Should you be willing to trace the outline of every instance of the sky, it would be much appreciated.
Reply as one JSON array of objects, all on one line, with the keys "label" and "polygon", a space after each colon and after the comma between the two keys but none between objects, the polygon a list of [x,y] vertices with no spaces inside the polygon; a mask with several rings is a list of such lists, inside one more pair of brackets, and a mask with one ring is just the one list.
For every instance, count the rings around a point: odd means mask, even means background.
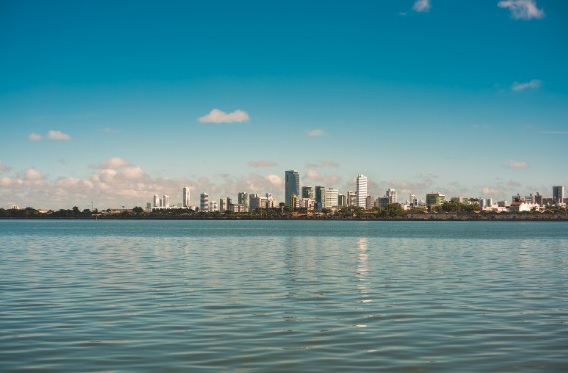
[{"label": "sky", "polygon": [[369,194],[382,197],[388,188],[396,189],[402,202],[412,193],[425,200],[425,193],[510,200],[513,194],[539,193],[551,197],[553,185],[568,185],[568,2],[555,0],[482,0],[238,1],[14,1],[0,0],[0,207],[69,208],[145,207],[155,194],[169,194],[171,203],[181,203],[183,186],[191,187],[191,203],[198,205],[200,192],[207,192],[211,198],[236,197],[238,192],[271,193],[281,202],[284,198],[284,171],[294,169],[300,173],[302,185],[337,187],[342,194],[355,189],[355,177],[361,173],[369,178]]}]

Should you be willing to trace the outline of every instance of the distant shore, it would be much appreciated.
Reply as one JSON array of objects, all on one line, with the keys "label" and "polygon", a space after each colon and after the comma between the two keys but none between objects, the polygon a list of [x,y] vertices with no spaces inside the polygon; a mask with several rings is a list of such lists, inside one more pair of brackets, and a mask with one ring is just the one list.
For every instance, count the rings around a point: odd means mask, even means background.
[{"label": "distant shore", "polygon": [[568,217],[564,215],[534,214],[518,214],[516,215],[504,214],[484,216],[459,216],[448,214],[414,214],[413,216],[401,217],[379,217],[371,216],[349,217],[319,216],[271,216],[267,217],[255,216],[240,216],[238,215],[226,216],[213,215],[209,216],[205,215],[187,216],[125,216],[117,215],[95,216],[86,217],[82,216],[54,217],[47,216],[23,217],[0,217],[0,220],[224,220],[228,221],[233,220],[277,220],[322,221],[430,221],[516,221],[520,222],[527,221],[540,221],[544,222],[559,221],[568,221]]}]

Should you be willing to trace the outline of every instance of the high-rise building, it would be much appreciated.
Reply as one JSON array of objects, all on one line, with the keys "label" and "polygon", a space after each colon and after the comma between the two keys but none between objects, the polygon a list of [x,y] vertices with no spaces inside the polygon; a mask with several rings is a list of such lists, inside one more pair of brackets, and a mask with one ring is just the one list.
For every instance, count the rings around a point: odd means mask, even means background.
[{"label": "high-rise building", "polygon": [[227,198],[220,198],[219,207],[219,211],[222,212],[226,212],[224,211],[228,210],[228,203]]},{"label": "high-rise building", "polygon": [[331,188],[326,188],[325,191],[325,198],[324,200],[325,202],[323,206],[326,208],[330,208],[337,207],[338,205],[338,197],[339,193],[337,189]]},{"label": "high-rise building", "polygon": [[157,208],[161,206],[160,198],[156,193],[153,198],[153,207]]},{"label": "high-rise building", "polygon": [[184,187],[182,193],[182,207],[187,208],[190,206],[190,191],[189,187]]},{"label": "high-rise building", "polygon": [[556,203],[563,203],[564,201],[564,187],[562,186],[553,186],[553,192],[552,190],[553,196],[552,194],[553,202]]},{"label": "high-rise building", "polygon": [[169,208],[169,196],[167,195],[163,195],[162,200],[162,207],[167,208]]},{"label": "high-rise building", "polygon": [[391,188],[386,191],[386,196],[389,200],[390,205],[391,204],[393,204],[397,203],[397,193],[395,189],[394,189]]},{"label": "high-rise building", "polygon": [[207,193],[203,192],[200,196],[200,211],[203,212],[209,212],[209,206],[210,208],[209,200],[209,196]]},{"label": "high-rise building", "polygon": [[357,206],[362,208],[366,208],[367,188],[367,181],[368,183],[367,177],[361,174],[357,176],[356,183],[357,202]]},{"label": "high-rise building", "polygon": [[292,201],[292,195],[300,196],[300,182],[299,173],[294,170],[285,171],[285,205],[294,207]]},{"label": "high-rise building", "polygon": [[346,207],[347,205],[346,199],[346,195],[342,194],[339,194],[338,197],[338,206],[341,207]]},{"label": "high-rise building", "polygon": [[315,198],[314,190],[313,186],[304,186],[300,189],[302,189],[302,198],[316,199]]},{"label": "high-rise building", "polygon": [[320,207],[325,207],[325,199],[326,191],[324,186],[316,186],[314,195],[316,203],[318,203],[322,206]]},{"label": "high-rise building", "polygon": [[366,199],[366,204],[365,208],[368,210],[373,209],[371,208],[375,207],[375,202],[372,196],[368,195]]},{"label": "high-rise building", "polygon": [[245,210],[245,211],[242,212],[248,212],[249,210],[249,198],[248,193],[244,192],[240,192],[239,194],[238,192],[238,204],[243,205]]}]

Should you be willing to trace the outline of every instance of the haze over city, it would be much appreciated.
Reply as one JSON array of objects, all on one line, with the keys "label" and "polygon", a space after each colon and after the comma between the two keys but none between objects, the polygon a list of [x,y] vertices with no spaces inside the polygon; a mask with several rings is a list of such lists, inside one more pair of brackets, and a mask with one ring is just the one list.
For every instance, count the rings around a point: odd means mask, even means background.
[{"label": "haze over city", "polygon": [[284,170],[298,169],[302,185],[323,185],[344,191],[353,190],[358,173],[369,177],[369,194],[377,197],[394,187],[402,200],[411,193],[421,197],[430,192],[508,200],[513,194],[550,193],[552,185],[567,185],[568,95],[567,2],[548,0],[407,0],[345,2],[339,1],[210,1],[202,2],[152,2],[0,1],[0,208],[15,204],[40,208],[144,206],[156,194],[170,194],[173,203],[181,202],[181,187],[189,186],[194,199],[203,191],[216,198],[244,193],[271,193],[280,201],[284,201]]}]

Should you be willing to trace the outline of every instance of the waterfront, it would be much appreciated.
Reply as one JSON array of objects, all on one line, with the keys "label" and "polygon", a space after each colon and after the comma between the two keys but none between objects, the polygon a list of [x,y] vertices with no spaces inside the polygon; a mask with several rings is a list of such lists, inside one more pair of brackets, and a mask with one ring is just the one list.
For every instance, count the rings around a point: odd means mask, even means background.
[{"label": "waterfront", "polygon": [[0,371],[209,371],[272,372],[308,371],[533,372],[562,372],[568,370],[568,223],[561,222],[391,222],[308,221],[158,221],[8,220],[0,222],[1,257],[0,268]]}]

